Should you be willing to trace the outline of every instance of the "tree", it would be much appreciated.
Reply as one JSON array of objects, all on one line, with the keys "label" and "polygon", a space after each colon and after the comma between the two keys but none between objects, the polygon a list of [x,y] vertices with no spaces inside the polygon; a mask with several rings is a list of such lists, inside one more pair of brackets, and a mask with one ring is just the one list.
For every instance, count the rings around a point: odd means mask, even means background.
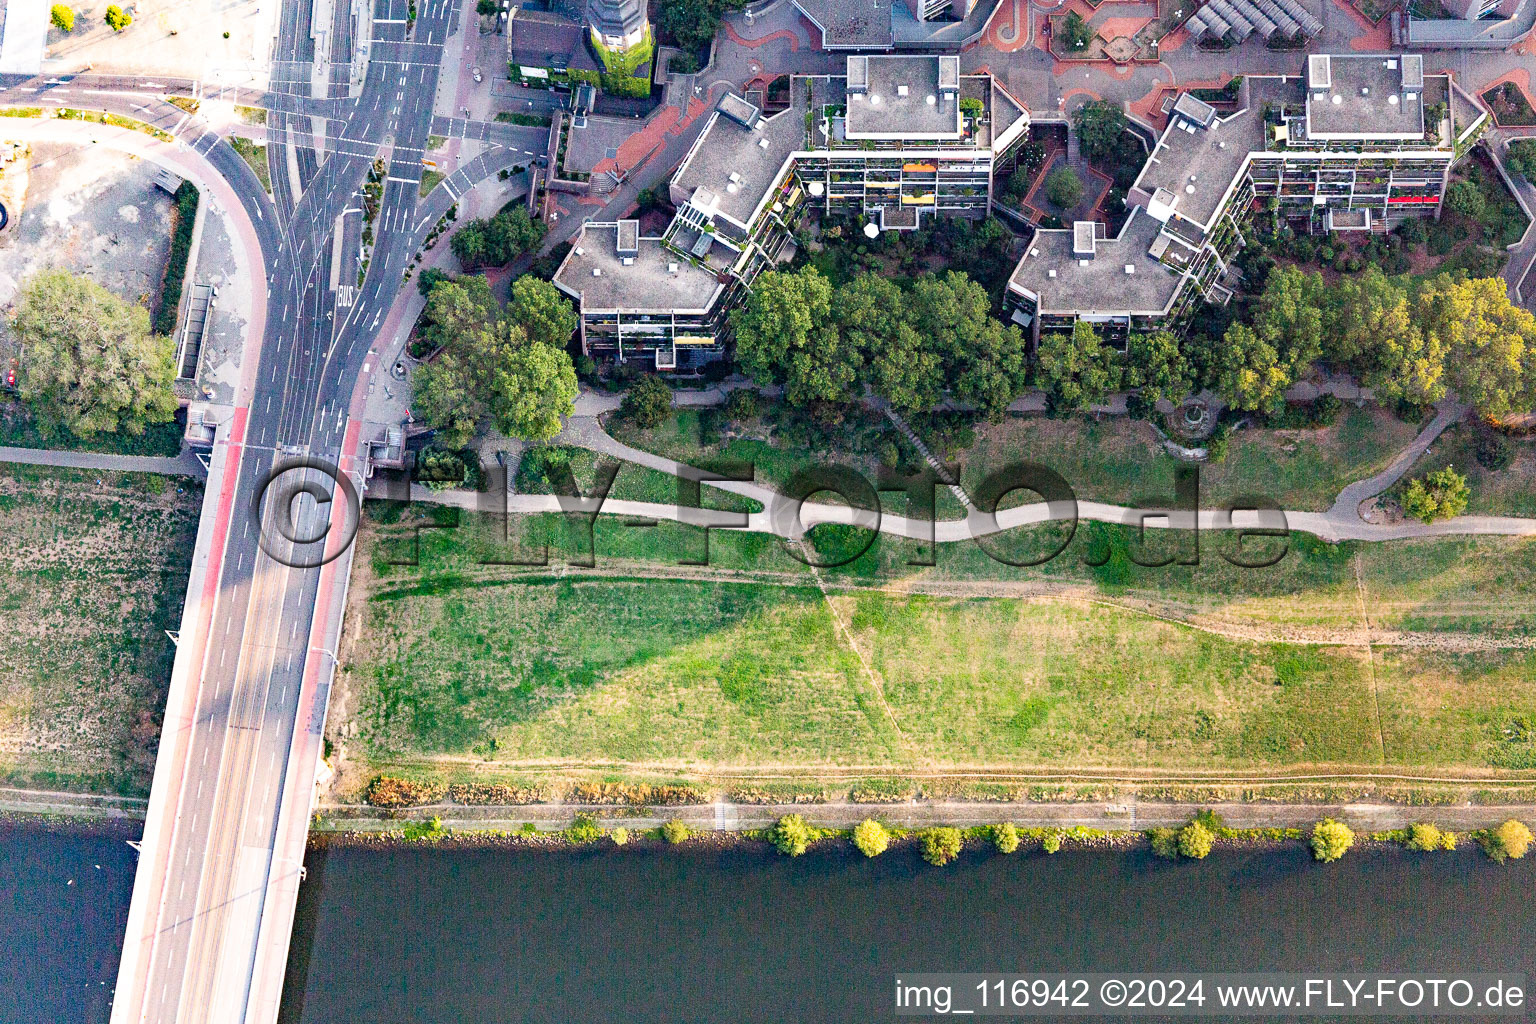
[{"label": "tree", "polygon": [[1523,823],[1511,818],[1496,827],[1481,834],[1479,841],[1487,855],[1497,862],[1502,863],[1509,859],[1521,859],[1526,855],[1533,841],[1532,831]]},{"label": "tree", "polygon": [[1318,271],[1305,272],[1294,266],[1276,268],[1268,277],[1265,288],[1257,300],[1253,317],[1253,330],[1276,350],[1278,359],[1287,366],[1293,379],[1322,355],[1323,311],[1329,293]]},{"label": "tree", "polygon": [[890,837],[888,830],[879,822],[873,819],[866,819],[854,828],[853,837],[854,846],[867,857],[872,858],[886,851],[889,845]]},{"label": "tree", "polygon": [[1086,103],[1077,109],[1073,116],[1074,125],[1077,131],[1082,152],[1091,160],[1101,159],[1112,154],[1128,122],[1125,114],[1119,106],[1108,102],[1095,100]]},{"label": "tree", "polygon": [[1536,316],[1510,302],[1505,283],[1499,278],[1456,280],[1444,274],[1424,284],[1415,303],[1415,319],[1426,338],[1426,344],[1444,353],[1446,384],[1481,413],[1495,418],[1536,405]]},{"label": "tree", "polygon": [[499,315],[500,309],[487,281],[483,277],[472,275],[455,279],[449,278],[436,282],[427,296],[427,302],[417,326],[416,333],[423,346],[423,354],[442,348],[453,340],[486,327]]},{"label": "tree", "polygon": [[1344,824],[1330,818],[1320,821],[1314,828],[1310,840],[1310,847],[1316,860],[1326,863],[1339,860],[1353,844],[1355,833]]},{"label": "tree", "polygon": [[790,814],[780,818],[770,831],[770,837],[776,848],[780,853],[793,857],[799,856],[806,852],[809,844],[816,838],[814,830],[800,814]]},{"label": "tree", "polygon": [[524,274],[513,282],[506,316],[522,327],[530,340],[563,349],[577,329],[578,319],[570,301],[551,283],[530,274]]},{"label": "tree", "polygon": [[121,299],[91,281],[62,270],[44,270],[35,275],[20,291],[11,333],[24,351],[17,384],[21,396],[46,430],[61,427],[83,438],[117,430],[137,437],[148,425],[172,420],[178,404],[172,390],[174,372],[172,342],[150,332],[148,311]]},{"label": "tree", "polygon": [[50,11],[50,20],[54,27],[66,34],[72,32],[74,25],[74,11],[64,4],[54,4]]},{"label": "tree", "polygon": [[1020,845],[1020,838],[1016,826],[1010,822],[1005,822],[992,827],[992,837],[995,845],[999,852],[1006,854],[1014,853]]},{"label": "tree", "polygon": [[1071,52],[1076,52],[1084,50],[1092,40],[1094,33],[1084,18],[1077,11],[1070,11],[1062,21],[1061,38],[1066,49]]},{"label": "tree", "polygon": [[1326,308],[1324,318],[1324,356],[1330,360],[1349,366],[1384,401],[1404,400],[1415,404],[1432,404],[1444,397],[1444,339],[1421,331],[1407,292],[1397,281],[1386,276],[1373,264],[1363,274],[1340,282]]},{"label": "tree", "polygon": [[478,15],[485,16],[492,16],[497,14],[499,9],[497,0],[477,0],[476,9]]},{"label": "tree", "polygon": [[449,247],[467,271],[484,266],[501,266],[539,245],[547,232],[547,226],[541,221],[533,221],[521,205],[499,212],[492,218],[466,221],[451,238]]},{"label": "tree", "polygon": [[450,282],[454,280],[453,276],[435,267],[429,267],[422,270],[417,277],[418,289],[423,296],[429,296],[435,286],[442,282]]},{"label": "tree", "polygon": [[1475,183],[1464,180],[1455,182],[1447,189],[1445,200],[1447,207],[1456,213],[1470,219],[1478,219],[1483,213],[1486,205],[1484,195]]},{"label": "tree", "polygon": [[1037,352],[1037,384],[1045,390],[1050,407],[1055,411],[1074,412],[1085,410],[1121,385],[1122,371],[1114,351],[1104,344],[1091,323],[1080,320],[1075,323],[1071,333],[1053,332],[1042,337]]},{"label": "tree", "polygon": [[1011,402],[1026,387],[1028,369],[1027,342],[1016,326],[1004,323],[992,313],[991,300],[982,286],[959,271],[948,271],[942,275],[922,274],[906,294],[904,310],[908,324],[936,350],[944,375],[944,385],[956,399],[973,406],[994,423],[1001,420]]},{"label": "tree", "polygon": [[1282,363],[1273,345],[1259,336],[1248,325],[1234,324],[1227,331],[1216,353],[1216,389],[1225,402],[1236,409],[1251,411],[1277,408],[1283,401],[1284,392],[1295,380],[1289,365]]},{"label": "tree", "polygon": [[1214,836],[1210,829],[1198,819],[1184,826],[1178,833],[1178,851],[1181,856],[1193,859],[1203,859],[1211,852]]},{"label": "tree", "polygon": [[133,19],[117,5],[113,4],[106,8],[104,19],[107,25],[115,32],[120,32],[130,25]]},{"label": "tree", "polygon": [[835,303],[837,323],[845,341],[860,353],[869,366],[868,378],[875,391],[900,410],[928,409],[937,403],[944,381],[939,355],[928,338],[915,329],[903,313],[904,300],[900,288],[888,279],[872,273],[861,273],[838,290]]},{"label": "tree", "polygon": [[663,32],[671,35],[684,50],[693,51],[701,49],[711,41],[719,29],[721,16],[725,11],[740,8],[741,0],[663,0],[658,13],[657,24]]},{"label": "tree", "polygon": [[1157,827],[1149,830],[1148,837],[1152,852],[1159,857],[1172,860],[1180,857],[1179,840],[1179,831],[1169,827]]},{"label": "tree", "polygon": [[1151,333],[1132,333],[1128,339],[1123,386],[1138,389],[1142,397],[1150,407],[1162,399],[1177,402],[1193,391],[1193,369],[1181,352],[1178,337],[1167,331],[1156,331]]},{"label": "tree", "polygon": [[1455,471],[1453,467],[1447,466],[1440,470],[1428,473],[1424,478],[1411,480],[1407,486],[1401,501],[1405,514],[1429,524],[1438,519],[1454,518],[1464,513],[1468,504],[1469,490],[1465,477]]},{"label": "tree", "polygon": [[572,413],[579,388],[569,356],[564,350],[528,340],[516,324],[504,324],[503,356],[496,370],[491,408],[497,429],[508,436],[529,440],[543,440],[554,436],[562,430],[563,419]]},{"label": "tree", "polygon": [[1440,830],[1432,824],[1426,823],[1414,823],[1410,827],[1406,845],[1408,849],[1421,852],[1428,852],[1440,850],[1442,838]]},{"label": "tree", "polygon": [[520,325],[503,318],[475,329],[452,335],[437,356],[413,374],[414,403],[419,416],[436,428],[438,444],[450,448],[466,447],[482,419],[489,417],[503,434],[529,440],[549,439],[560,431],[562,418],[572,413],[578,386],[568,353],[546,344],[530,341]]},{"label": "tree", "polygon": [[856,395],[855,385],[863,358],[856,347],[842,338],[831,316],[832,285],[812,266],[796,272],[771,271],[759,277],[745,306],[731,312],[731,322],[736,332],[738,361],[759,381],[784,383],[787,403],[802,407],[819,401],[844,402]]},{"label": "tree", "polygon": [[680,820],[676,818],[669,818],[661,827],[662,838],[669,844],[679,844],[687,840],[691,834],[689,828]]},{"label": "tree", "polygon": [[951,827],[934,827],[926,829],[921,833],[920,842],[923,859],[932,865],[943,866],[957,858],[963,845],[963,839],[959,829]]},{"label": "tree", "polygon": [[667,421],[672,416],[672,391],[658,376],[649,374],[640,378],[626,393],[620,404],[620,414],[628,419],[641,429],[650,430]]},{"label": "tree", "polygon": [[1082,182],[1070,167],[1064,165],[1053,170],[1047,178],[1045,185],[1047,197],[1052,204],[1065,211],[1073,210],[1083,200],[1084,190]]}]

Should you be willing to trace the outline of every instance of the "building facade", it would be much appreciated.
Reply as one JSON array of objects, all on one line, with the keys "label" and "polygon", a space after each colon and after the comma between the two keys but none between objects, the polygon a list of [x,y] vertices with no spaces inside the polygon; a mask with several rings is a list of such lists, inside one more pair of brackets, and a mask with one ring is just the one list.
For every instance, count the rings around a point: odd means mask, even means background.
[{"label": "building facade", "polygon": [[1013,273],[1009,287],[1014,320],[1035,330],[1063,328],[1080,319],[1140,329],[1178,317],[1202,297],[1222,298],[1216,281],[1243,240],[1243,224],[1259,208],[1306,231],[1386,230],[1407,216],[1438,216],[1452,164],[1485,125],[1487,114],[1446,75],[1425,75],[1422,55],[1410,54],[1310,55],[1305,76],[1244,78],[1234,111],[1225,115],[1191,94],[1180,95],[1169,112],[1169,122],[1126,199],[1131,214],[1113,239],[1090,226],[1041,231]]},{"label": "building facade", "polygon": [[[737,95],[725,95],[671,180],[669,194],[677,213],[658,237],[640,239],[627,264],[614,248],[618,226],[588,223],[554,278],[555,284],[579,303],[583,351],[616,359],[647,358],[659,369],[686,371],[720,356],[729,338],[728,316],[760,273],[793,255],[793,230],[807,210],[861,217],[872,230],[913,230],[934,214],[983,217],[989,209],[993,163],[1024,137],[1029,115],[987,75],[960,75],[957,56],[857,56],[848,58],[846,77],[793,77],[788,107],[770,115]],[[648,302],[622,302],[626,295],[647,297]],[[669,285],[675,287],[680,300],[668,303]]]}]

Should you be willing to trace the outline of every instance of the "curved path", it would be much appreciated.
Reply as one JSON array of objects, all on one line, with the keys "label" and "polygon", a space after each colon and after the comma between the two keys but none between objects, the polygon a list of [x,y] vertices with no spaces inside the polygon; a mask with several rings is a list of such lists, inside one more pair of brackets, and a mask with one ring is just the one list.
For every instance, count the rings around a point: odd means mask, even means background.
[{"label": "curved path", "polygon": [[[823,523],[855,524],[892,535],[942,543],[972,540],[1013,529],[1052,521],[1089,520],[1156,529],[1244,530],[1279,528],[1308,533],[1331,542],[1346,540],[1379,541],[1465,535],[1536,536],[1536,519],[1500,516],[1464,516],[1428,524],[1416,521],[1378,524],[1364,522],[1357,513],[1361,502],[1395,484],[1444,430],[1463,416],[1466,407],[1448,402],[1385,471],[1347,486],[1326,512],[1294,511],[1232,514],[1222,509],[1201,509],[1194,516],[1187,510],[1139,509],[1092,501],[1037,502],[989,513],[973,510],[964,518],[934,522],[816,502],[797,503],[761,483],[712,480],[699,468],[623,444],[605,431],[595,414],[609,404],[600,396],[583,394],[577,406],[584,414],[570,416],[557,441],[670,475],[691,479],[758,502],[764,510],[748,514],[615,499],[602,502],[535,494],[506,496],[506,513],[588,512],[672,520],[697,525],[771,533],[789,540],[800,540],[811,526]],[[484,496],[466,492],[435,492],[413,485],[411,500],[469,508],[485,508]]]}]

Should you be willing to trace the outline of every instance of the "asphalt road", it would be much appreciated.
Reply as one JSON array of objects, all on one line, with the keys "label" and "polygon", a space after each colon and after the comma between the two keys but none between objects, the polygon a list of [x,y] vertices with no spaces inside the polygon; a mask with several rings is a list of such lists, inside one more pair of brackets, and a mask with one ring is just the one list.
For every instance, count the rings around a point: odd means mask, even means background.
[{"label": "asphalt road", "polygon": [[[309,565],[323,545],[286,542],[276,524],[275,501],[259,502],[274,472],[298,456],[340,463],[350,402],[375,336],[426,233],[471,186],[544,150],[543,128],[458,121],[438,122],[439,132],[497,145],[459,168],[424,202],[418,196],[443,51],[457,16],[454,0],[418,0],[414,27],[408,24],[408,0],[373,0],[369,66],[357,98],[311,98],[309,0],[286,0],[281,15],[271,95],[231,97],[268,106],[272,200],[239,153],[164,96],[190,94],[196,84],[89,75],[0,79],[0,103],[104,109],[152,124],[194,149],[229,183],[257,236],[267,273],[266,317],[254,385],[233,433],[222,486],[211,489],[208,640],[194,684],[196,707],[167,708],[167,728],[178,714],[191,718],[183,761],[158,771],[147,829],[159,829],[165,855],[141,860],[134,902],[146,901],[142,930],[126,938],[144,952],[118,981],[113,1021],[242,1021],[246,1016],[268,879],[297,866],[272,863],[284,801],[308,795],[283,792],[296,728],[322,729],[323,714],[299,723],[300,694],[308,663],[330,655],[310,646],[321,572]],[[331,239],[339,214],[358,207],[359,190],[377,157],[386,167],[382,202],[373,223],[375,244],[365,281],[345,305],[330,288]],[[302,497],[292,535],[315,535],[329,508]],[[327,117],[327,138],[317,141],[309,130],[311,113]],[[339,283],[355,285],[355,265],[348,259]]]}]

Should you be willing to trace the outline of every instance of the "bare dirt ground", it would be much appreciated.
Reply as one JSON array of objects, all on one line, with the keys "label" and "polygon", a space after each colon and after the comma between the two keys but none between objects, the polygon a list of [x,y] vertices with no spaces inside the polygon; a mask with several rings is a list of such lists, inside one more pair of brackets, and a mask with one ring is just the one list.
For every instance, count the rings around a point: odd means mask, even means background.
[{"label": "bare dirt ground", "polygon": [[39,270],[55,266],[86,275],[126,300],[153,308],[158,298],[169,253],[172,198],[153,183],[156,167],[134,157],[86,145],[39,144],[5,168],[5,180],[24,179],[24,195],[19,206],[8,206],[12,222],[0,236],[0,305],[10,304],[19,286]]}]

